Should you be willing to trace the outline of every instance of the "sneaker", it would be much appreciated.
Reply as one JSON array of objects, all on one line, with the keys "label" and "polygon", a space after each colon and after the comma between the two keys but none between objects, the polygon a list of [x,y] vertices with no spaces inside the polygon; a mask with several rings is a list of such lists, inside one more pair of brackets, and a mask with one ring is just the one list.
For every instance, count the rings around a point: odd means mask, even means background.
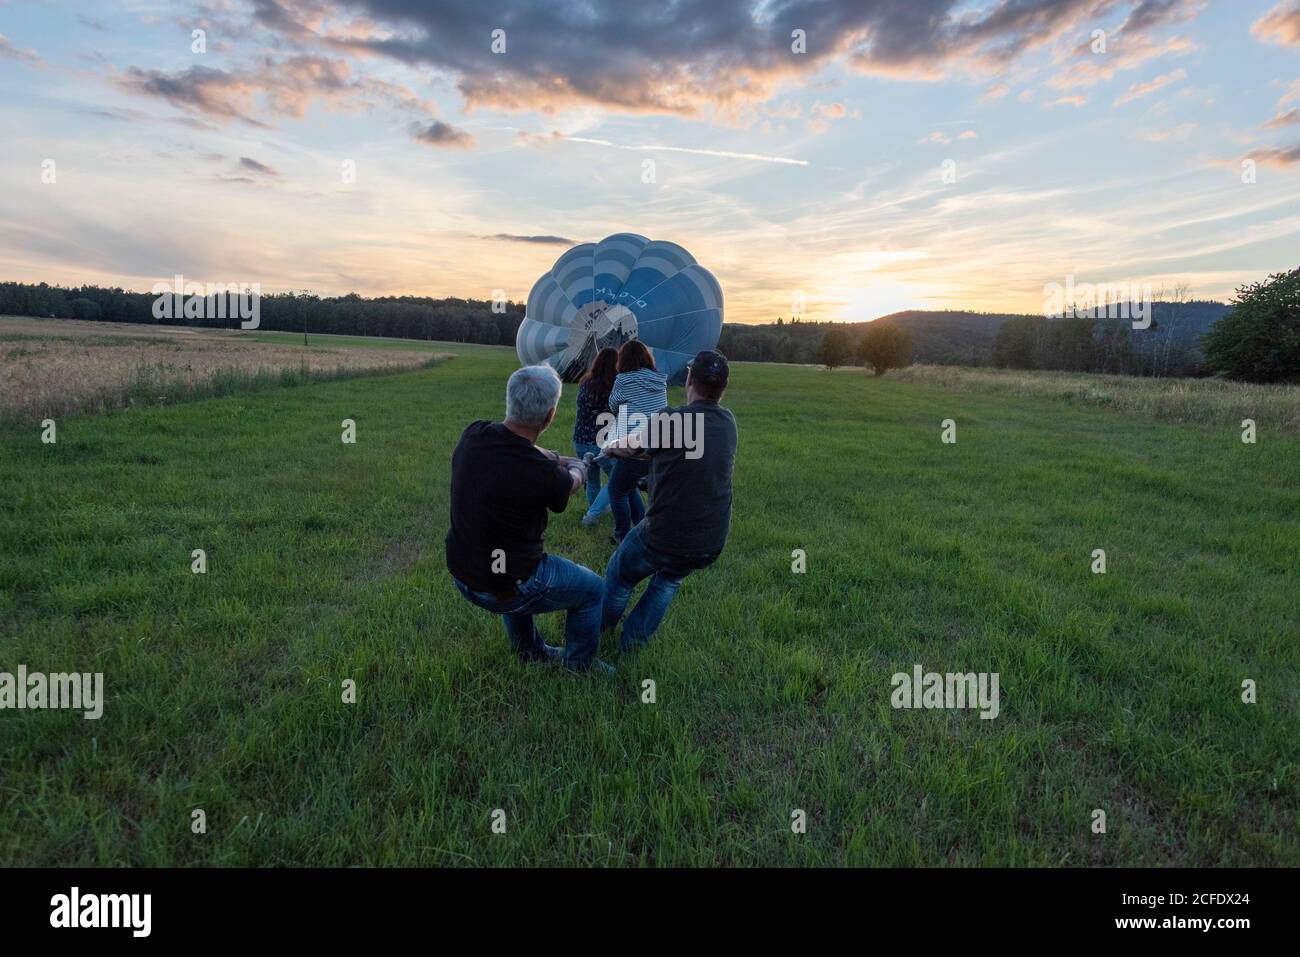
[{"label": "sneaker", "polygon": [[529,652],[521,655],[521,660],[525,662],[540,663],[546,663],[555,662],[561,660],[563,653],[563,647],[543,643],[541,652]]},{"label": "sneaker", "polygon": [[612,676],[616,674],[615,667],[597,657],[593,657],[587,666],[581,669],[574,669],[565,664],[564,670],[571,673],[590,673],[605,676]]},{"label": "sneaker", "polygon": [[600,523],[600,515],[592,516],[588,514],[583,516],[581,520],[581,525],[584,527],[592,527]]}]

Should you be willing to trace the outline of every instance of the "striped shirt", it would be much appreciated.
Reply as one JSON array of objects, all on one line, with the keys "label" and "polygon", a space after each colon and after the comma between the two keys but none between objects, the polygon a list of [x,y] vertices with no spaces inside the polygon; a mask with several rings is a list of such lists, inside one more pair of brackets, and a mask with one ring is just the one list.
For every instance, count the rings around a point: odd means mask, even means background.
[{"label": "striped shirt", "polygon": [[[620,373],[616,376],[609,400],[609,410],[617,415],[621,406],[626,406],[626,413],[629,418],[636,412],[648,416],[667,407],[667,379],[665,375],[647,367],[632,372]],[[615,427],[610,434],[609,441],[617,441],[626,437],[623,431]]]}]

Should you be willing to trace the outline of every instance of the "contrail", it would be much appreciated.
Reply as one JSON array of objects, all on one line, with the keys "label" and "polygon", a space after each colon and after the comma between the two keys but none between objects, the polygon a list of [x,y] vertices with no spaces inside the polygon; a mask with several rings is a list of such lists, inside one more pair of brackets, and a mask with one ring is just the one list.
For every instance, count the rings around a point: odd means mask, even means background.
[{"label": "contrail", "polygon": [[617,144],[606,140],[568,136],[562,137],[568,141],[600,145],[617,149],[633,151],[668,151],[691,154],[801,166],[810,166],[808,161],[783,157],[777,157],[758,154],[657,145],[632,146]]}]

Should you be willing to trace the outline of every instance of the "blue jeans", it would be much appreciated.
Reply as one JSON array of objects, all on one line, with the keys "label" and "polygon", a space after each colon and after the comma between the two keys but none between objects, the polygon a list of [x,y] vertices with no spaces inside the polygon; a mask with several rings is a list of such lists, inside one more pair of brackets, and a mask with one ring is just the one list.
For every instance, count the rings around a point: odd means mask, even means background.
[{"label": "blue jeans", "polygon": [[648,473],[649,465],[648,461],[623,458],[615,459],[615,464],[608,483],[610,509],[614,517],[616,537],[622,540],[628,533],[630,528],[639,523],[644,516],[645,510],[641,497],[636,487],[637,482]]},{"label": "blue jeans", "polygon": [[453,577],[454,582],[466,599],[480,607],[502,616],[511,647],[525,661],[544,661],[548,659],[541,634],[533,620],[535,614],[566,609],[564,663],[573,670],[582,670],[589,665],[597,650],[600,636],[599,626],[603,595],[603,582],[593,571],[563,558],[545,554],[531,577],[519,583],[516,595],[503,600],[489,592],[475,591]]},{"label": "blue jeans", "polygon": [[614,628],[622,617],[635,586],[647,577],[651,579],[644,593],[624,623],[618,646],[623,650],[646,646],[659,625],[685,577],[692,571],[706,567],[716,560],[717,555],[696,559],[689,559],[665,554],[650,547],[643,539],[643,527],[639,525],[630,530],[610,559],[606,570],[604,587],[605,591],[601,627],[602,632]]},{"label": "blue jeans", "polygon": [[[589,507],[583,519],[592,521],[610,509],[608,487],[601,488],[601,473],[609,474],[613,467],[613,462],[607,458],[598,463],[598,468],[589,470],[586,482],[586,495]],[[599,445],[574,442],[577,457],[584,457],[586,453],[598,454],[600,449]]]}]

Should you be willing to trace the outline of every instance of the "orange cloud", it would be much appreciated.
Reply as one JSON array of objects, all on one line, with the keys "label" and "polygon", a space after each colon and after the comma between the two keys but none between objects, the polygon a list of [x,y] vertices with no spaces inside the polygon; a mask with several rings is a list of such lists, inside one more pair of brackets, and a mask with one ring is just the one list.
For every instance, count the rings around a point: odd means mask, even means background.
[{"label": "orange cloud", "polygon": [[1160,75],[1145,83],[1133,84],[1122,94],[1114,100],[1113,105],[1117,107],[1147,96],[1160,90],[1172,84],[1186,79],[1187,75],[1186,71],[1181,68],[1170,73]]},{"label": "orange cloud", "polygon": [[1283,0],[1252,24],[1251,32],[1258,38],[1274,44],[1295,46],[1300,44],[1300,0]]}]

